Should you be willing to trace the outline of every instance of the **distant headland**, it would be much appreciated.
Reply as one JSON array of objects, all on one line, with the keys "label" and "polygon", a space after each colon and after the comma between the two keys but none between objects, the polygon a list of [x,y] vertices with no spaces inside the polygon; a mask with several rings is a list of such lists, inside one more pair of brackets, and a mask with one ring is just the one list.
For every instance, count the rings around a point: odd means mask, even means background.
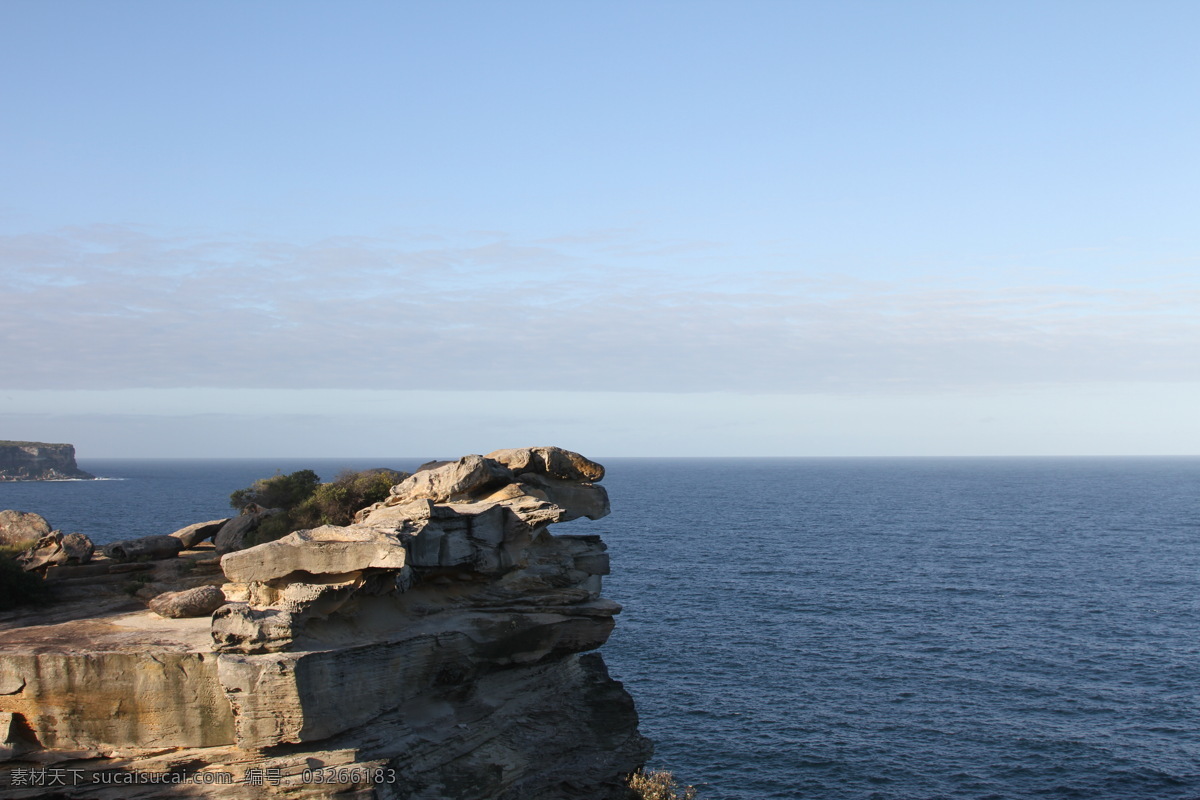
[{"label": "distant headland", "polygon": [[79,469],[75,457],[75,447],[71,444],[0,440],[0,481],[38,481],[92,479],[96,477]]}]

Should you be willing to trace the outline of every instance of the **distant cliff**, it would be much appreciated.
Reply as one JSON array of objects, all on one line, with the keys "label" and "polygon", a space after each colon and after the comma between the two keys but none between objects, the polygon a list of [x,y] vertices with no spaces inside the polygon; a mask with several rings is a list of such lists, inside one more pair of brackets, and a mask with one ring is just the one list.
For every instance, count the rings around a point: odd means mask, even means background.
[{"label": "distant cliff", "polygon": [[83,479],[92,479],[96,477],[80,470],[76,463],[74,446],[70,444],[57,444],[34,442],[0,440],[0,481],[21,481]]}]

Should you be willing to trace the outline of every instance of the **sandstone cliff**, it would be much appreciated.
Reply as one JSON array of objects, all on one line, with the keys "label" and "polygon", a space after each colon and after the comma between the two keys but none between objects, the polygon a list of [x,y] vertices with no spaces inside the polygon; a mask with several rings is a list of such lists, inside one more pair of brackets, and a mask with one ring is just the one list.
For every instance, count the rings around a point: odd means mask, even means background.
[{"label": "sandstone cliff", "polygon": [[79,470],[76,463],[74,446],[70,444],[53,444],[34,442],[0,441],[0,481],[64,480],[69,479],[94,479],[93,475]]},{"label": "sandstone cliff", "polygon": [[[639,734],[633,701],[593,651],[607,640],[620,606],[601,596],[601,577],[609,572],[606,545],[595,535],[551,535],[550,525],[582,517],[599,518],[610,510],[600,465],[558,448],[527,448],[474,456],[423,469],[393,488],[389,500],[359,512],[354,525],[295,532],[280,540],[219,556],[207,542],[157,565],[142,563],[56,567],[49,579],[86,584],[87,614],[61,609],[39,618],[0,616],[0,797],[46,797],[47,787],[28,784],[33,776],[60,775],[59,796],[110,798],[204,797],[375,798],[401,800],[601,800],[625,797],[621,779],[648,759],[651,744]],[[151,588],[198,587],[188,594],[157,596],[154,606],[166,615],[220,586],[219,607],[211,616],[172,618],[101,596],[97,574],[145,568]]]}]

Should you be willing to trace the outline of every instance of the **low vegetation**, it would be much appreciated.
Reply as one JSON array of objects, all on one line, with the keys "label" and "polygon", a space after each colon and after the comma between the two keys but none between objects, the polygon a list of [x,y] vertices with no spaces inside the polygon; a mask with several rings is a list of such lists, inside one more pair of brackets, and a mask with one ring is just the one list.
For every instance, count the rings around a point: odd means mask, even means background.
[{"label": "low vegetation", "polygon": [[319,476],[313,470],[301,470],[287,475],[277,474],[271,477],[257,480],[249,487],[233,492],[230,497],[230,505],[236,509],[241,510],[252,504],[267,508],[292,509],[312,496],[320,482]]},{"label": "low vegetation", "polygon": [[230,505],[240,510],[253,503],[261,507],[282,509],[282,513],[266,518],[248,538],[247,546],[277,539],[293,531],[318,527],[322,525],[349,525],[358,510],[385,499],[393,486],[407,477],[406,473],[385,469],[358,471],[345,470],[329,483],[321,483],[316,473],[311,470],[303,470],[286,475],[281,474],[255,481],[251,486],[231,493]]},{"label": "low vegetation", "polygon": [[691,785],[680,787],[672,773],[668,771],[653,770],[649,771],[639,770],[628,777],[628,784],[631,791],[630,800],[695,800],[698,791]]},{"label": "low vegetation", "polygon": [[0,558],[14,558],[21,553],[31,548],[37,543],[38,539],[30,539],[24,541],[0,545]]},{"label": "low vegetation", "polygon": [[63,443],[57,443],[35,442],[27,441],[5,440],[0,440],[0,446],[19,446],[23,447],[34,446],[67,446]]}]

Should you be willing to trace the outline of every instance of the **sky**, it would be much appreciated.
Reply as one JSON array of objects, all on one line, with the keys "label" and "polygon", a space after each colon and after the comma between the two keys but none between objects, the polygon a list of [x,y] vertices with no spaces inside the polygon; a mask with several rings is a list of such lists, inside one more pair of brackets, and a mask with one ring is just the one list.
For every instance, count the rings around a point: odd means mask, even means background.
[{"label": "sky", "polygon": [[74,442],[80,457],[452,457],[545,443],[602,456],[1200,455],[1200,4],[1189,2],[662,1],[564,2],[167,2],[11,0],[0,4],[0,439]]}]

